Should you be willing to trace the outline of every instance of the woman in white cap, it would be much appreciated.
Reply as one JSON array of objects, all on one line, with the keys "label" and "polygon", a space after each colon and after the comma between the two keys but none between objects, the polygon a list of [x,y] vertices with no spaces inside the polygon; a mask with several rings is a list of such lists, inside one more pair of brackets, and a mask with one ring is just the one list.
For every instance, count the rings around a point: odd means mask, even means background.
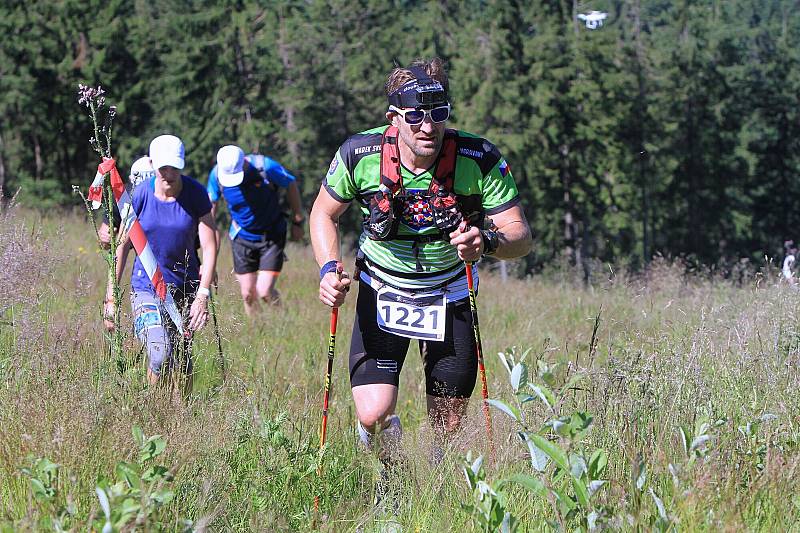
[{"label": "woman in white cap", "polygon": [[[187,333],[203,327],[208,319],[208,300],[215,269],[217,249],[214,220],[211,214],[211,205],[203,185],[191,178],[181,174],[184,164],[184,145],[178,137],[171,135],[160,135],[150,143],[150,159],[156,175],[137,187],[132,198],[133,207],[157,262],[179,308],[188,311],[188,319],[183,325]],[[177,368],[186,375],[186,394],[191,390],[192,365],[189,340],[191,336],[187,335],[182,339],[167,313],[139,257],[134,262],[131,281],[134,328],[136,336],[146,347],[148,358],[147,374],[151,384],[157,383],[165,370]],[[122,277],[131,243],[130,239],[124,239],[117,250],[117,282]],[[113,315],[113,289],[109,283],[106,300],[111,309],[106,308],[106,316]],[[202,268],[198,263],[195,244],[198,235],[202,252]],[[105,322],[108,328],[113,329],[113,323]],[[186,355],[178,361],[181,350]]]}]

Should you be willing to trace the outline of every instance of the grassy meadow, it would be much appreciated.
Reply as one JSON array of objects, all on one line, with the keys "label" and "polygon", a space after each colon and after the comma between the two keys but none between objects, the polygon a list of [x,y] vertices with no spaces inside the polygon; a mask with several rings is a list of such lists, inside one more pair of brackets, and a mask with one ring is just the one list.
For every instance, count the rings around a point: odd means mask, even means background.
[{"label": "grassy meadow", "polygon": [[[731,282],[706,274],[684,275],[683,269],[657,260],[646,277],[629,277],[600,266],[589,288],[568,270],[504,283],[494,272],[482,271],[478,303],[491,398],[503,400],[519,422],[493,407],[495,458],[474,471],[486,481],[472,491],[463,472],[463,456],[489,453],[480,401],[472,401],[465,428],[450,444],[441,464],[430,463],[432,436],[426,423],[423,371],[413,343],[402,375],[398,411],[404,427],[403,460],[389,481],[389,495],[380,506],[372,506],[379,460],[359,451],[346,364],[355,297],[341,309],[328,432],[321,480],[315,473],[330,311],[317,300],[317,270],[309,247],[291,243],[279,286],[284,302],[252,319],[244,317],[226,242],[220,255],[217,315],[226,364],[221,368],[212,322],[195,338],[195,390],[187,405],[176,404],[161,390],[147,388],[140,348],[129,333],[122,362],[111,359],[100,318],[106,267],[84,215],[74,213],[58,220],[11,208],[0,217],[0,531],[51,530],[102,531],[107,518],[95,487],[118,487],[107,505],[122,531],[482,531],[509,512],[519,532],[564,529],[752,531],[800,530],[799,459],[800,420],[798,294],[781,285],[774,269]],[[536,434],[551,444],[544,459],[518,433]],[[507,352],[517,362],[524,352],[526,368],[505,368],[497,352]],[[571,478],[593,481],[588,497]],[[126,289],[123,323],[131,330]],[[560,449],[568,459],[567,469],[557,467]],[[314,495],[321,495],[319,517],[313,513]]]}]

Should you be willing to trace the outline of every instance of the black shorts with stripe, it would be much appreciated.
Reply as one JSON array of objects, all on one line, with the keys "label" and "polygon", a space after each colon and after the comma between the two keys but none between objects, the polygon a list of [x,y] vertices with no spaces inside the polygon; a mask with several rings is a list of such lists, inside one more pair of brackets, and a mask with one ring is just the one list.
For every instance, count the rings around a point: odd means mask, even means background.
[{"label": "black shorts with stripe", "polygon": [[[427,394],[435,397],[456,398],[469,398],[473,392],[477,376],[477,361],[471,315],[468,300],[447,303],[445,340],[441,342],[433,341],[418,341],[425,372]],[[377,324],[376,291],[360,279],[349,361],[351,387],[378,383],[398,386],[400,374],[412,339],[384,331]]]}]

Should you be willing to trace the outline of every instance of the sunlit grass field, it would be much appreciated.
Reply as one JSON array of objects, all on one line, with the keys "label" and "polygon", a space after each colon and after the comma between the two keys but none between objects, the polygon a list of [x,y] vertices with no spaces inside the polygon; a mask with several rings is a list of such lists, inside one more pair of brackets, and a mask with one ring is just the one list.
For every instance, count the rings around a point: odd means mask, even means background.
[{"label": "sunlit grass field", "polygon": [[[462,471],[464,455],[489,454],[478,385],[463,432],[450,443],[442,463],[431,462],[432,436],[425,419],[424,372],[413,343],[402,375],[398,411],[404,427],[403,457],[390,478],[389,494],[378,507],[372,504],[381,463],[359,449],[346,365],[355,296],[341,309],[328,432],[321,477],[317,476],[319,433],[330,311],[317,300],[318,274],[309,247],[291,243],[279,286],[284,302],[251,319],[244,317],[226,241],[221,252],[216,313],[225,358],[222,368],[212,322],[195,338],[195,389],[187,405],[176,404],[162,391],[147,388],[140,348],[129,333],[123,361],[111,359],[100,316],[107,268],[84,215],[66,215],[60,219],[7,209],[0,221],[0,530],[101,530],[107,521],[95,488],[127,479],[118,463],[164,466],[167,471],[152,484],[142,480],[132,501],[139,502],[122,530],[157,531],[483,531],[478,513],[465,507],[479,504]],[[527,381],[559,390],[574,376],[583,375],[550,406],[534,394],[522,407],[526,429],[541,434],[568,453],[606,451],[607,465],[599,475],[605,482],[576,512],[562,512],[558,498],[541,496],[518,483],[501,483],[514,474],[526,474],[572,498],[574,494],[564,472],[555,472],[552,462],[540,473],[533,468],[528,447],[516,433],[522,428],[501,410],[493,409],[495,458],[485,460],[482,472],[520,531],[601,527],[617,530],[800,530],[799,472],[798,297],[769,269],[735,284],[656,261],[646,276],[629,277],[601,266],[588,287],[567,269],[523,280],[502,281],[493,271],[482,270],[478,305],[491,397],[514,404],[512,381],[497,352],[526,353]],[[577,412],[592,416],[592,424],[572,440],[556,436],[548,420]],[[166,447],[145,461],[133,434],[136,426],[148,437],[161,434]],[[131,330],[127,297],[123,324]],[[43,457],[59,467],[43,472]],[[314,495],[320,495],[320,513],[313,512]],[[167,494],[160,503],[148,494]]]}]

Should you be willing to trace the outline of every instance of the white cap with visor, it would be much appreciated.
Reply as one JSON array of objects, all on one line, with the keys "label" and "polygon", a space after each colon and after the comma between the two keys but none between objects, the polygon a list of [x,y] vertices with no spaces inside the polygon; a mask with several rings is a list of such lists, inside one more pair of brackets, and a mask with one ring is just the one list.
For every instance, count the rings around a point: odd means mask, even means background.
[{"label": "white cap with visor", "polygon": [[184,168],[184,145],[179,137],[172,135],[160,135],[151,141],[149,149],[149,154],[154,169],[159,169],[166,166],[170,166],[180,170]]},{"label": "white cap with visor", "polygon": [[239,147],[234,145],[226,145],[219,149],[217,156],[217,177],[220,184],[225,187],[232,187],[237,186],[242,183],[244,175],[243,169],[245,157],[243,150]]}]

